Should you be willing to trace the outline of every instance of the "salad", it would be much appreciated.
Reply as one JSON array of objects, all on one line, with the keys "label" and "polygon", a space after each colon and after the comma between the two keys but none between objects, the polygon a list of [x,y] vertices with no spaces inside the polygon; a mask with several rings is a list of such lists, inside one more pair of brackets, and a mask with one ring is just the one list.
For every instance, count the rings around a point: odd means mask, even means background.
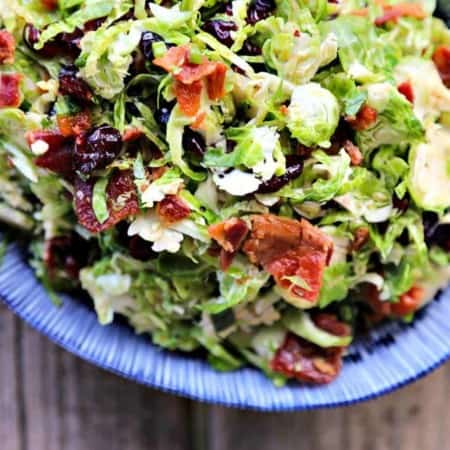
[{"label": "salad", "polygon": [[353,338],[385,320],[409,321],[450,279],[450,32],[442,21],[433,17],[434,1],[358,0],[191,0],[151,2],[142,0],[11,0],[3,2],[0,19],[0,218],[7,226],[3,236],[23,236],[29,246],[30,264],[56,304],[60,301],[57,292],[83,289],[90,295],[101,325],[111,324],[115,315],[124,315],[136,332],[150,334],[155,344],[168,349],[202,353],[216,370],[233,370],[250,363],[280,385],[290,378],[316,384],[332,382],[340,372],[343,357]]}]

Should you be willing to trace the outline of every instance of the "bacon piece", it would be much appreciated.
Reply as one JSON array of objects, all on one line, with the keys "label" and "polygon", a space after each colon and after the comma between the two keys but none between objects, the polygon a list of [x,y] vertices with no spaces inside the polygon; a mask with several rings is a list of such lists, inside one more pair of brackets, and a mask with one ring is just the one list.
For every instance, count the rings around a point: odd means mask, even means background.
[{"label": "bacon piece", "polygon": [[22,75],[15,73],[0,73],[0,108],[7,107],[18,107],[20,104],[20,92],[19,87]]},{"label": "bacon piece", "polygon": [[165,223],[170,224],[177,222],[189,216],[191,211],[189,207],[179,196],[175,195],[167,195],[157,204],[157,212],[159,216]]},{"label": "bacon piece", "polygon": [[131,127],[126,129],[122,137],[122,142],[127,142],[134,141],[140,138],[143,134],[143,133],[140,129],[135,127]]},{"label": "bacon piece", "polygon": [[15,40],[12,34],[5,30],[0,30],[0,64],[12,64],[14,61],[14,56],[16,44]]},{"label": "bacon piece", "polygon": [[268,214],[252,216],[252,231],[250,237],[245,243],[243,249],[253,263],[264,266],[287,253],[288,251],[296,248],[302,245],[306,245],[313,250],[316,250],[325,254],[327,263],[329,262],[333,249],[333,245],[332,240],[317,228],[311,224],[307,220],[301,219],[300,221]]},{"label": "bacon piece", "polygon": [[432,58],[437,68],[441,78],[446,87],[450,88],[450,46],[442,45],[438,46],[433,54]]},{"label": "bacon piece", "polygon": [[95,180],[91,179],[87,181],[77,178],[75,182],[75,210],[79,223],[90,231],[94,233],[108,229],[126,218],[139,212],[139,208],[137,196],[133,180],[132,172],[129,170],[115,172],[108,184],[106,192],[109,215],[108,219],[103,223],[99,223],[92,208],[92,196]]},{"label": "bacon piece", "polygon": [[205,57],[200,64],[195,64],[187,62],[183,65],[180,71],[174,74],[174,78],[184,84],[191,84],[203,79],[213,74],[216,70],[216,63],[208,61]]},{"label": "bacon piece", "polygon": [[[299,221],[269,214],[252,216],[252,229],[250,237],[244,242],[243,249],[251,261],[264,267],[274,278],[276,282],[282,289],[287,290],[294,296],[312,305],[317,300],[320,290],[325,266],[329,263],[333,250],[333,243],[331,239],[317,228],[304,219]],[[298,285],[291,277],[299,277],[307,284],[307,288]]]},{"label": "bacon piece", "polygon": [[41,3],[44,7],[46,9],[49,11],[53,11],[57,9],[58,5],[58,0],[41,0]]},{"label": "bacon piece", "polygon": [[392,303],[390,305],[392,314],[399,316],[405,316],[412,313],[418,309],[424,299],[424,289],[421,287],[416,285],[411,287],[407,292],[401,295],[398,302]]},{"label": "bacon piece", "polygon": [[178,46],[174,47],[171,47],[162,57],[156,58],[152,61],[154,65],[162,68],[168,72],[172,72],[176,69],[181,67],[185,62],[189,60],[189,56],[190,52],[188,46]]},{"label": "bacon piece", "polygon": [[218,242],[223,249],[229,252],[235,252],[239,250],[243,243],[248,233],[249,229],[245,221],[239,218],[231,218],[226,220],[209,226],[208,229],[208,233],[212,239]]},{"label": "bacon piece", "polygon": [[316,326],[327,332],[336,336],[344,337],[351,335],[351,331],[350,326],[345,323],[338,320],[334,314],[322,313],[318,313],[313,315],[312,319]]},{"label": "bacon piece", "polygon": [[88,131],[91,127],[91,119],[89,111],[85,110],[75,114],[75,115],[62,115],[57,116],[57,121],[58,127],[62,135],[66,137],[73,136],[78,136]]},{"label": "bacon piece", "polygon": [[214,72],[211,73],[207,78],[207,84],[208,96],[210,100],[216,101],[222,98],[225,94],[225,81],[227,69],[226,65],[222,63],[216,63]]},{"label": "bacon piece", "polygon": [[360,227],[355,230],[354,234],[354,238],[352,242],[350,247],[351,251],[357,251],[361,249],[368,241],[370,237],[370,233],[368,228],[366,227]]},{"label": "bacon piece", "polygon": [[198,113],[200,106],[201,95],[202,87],[202,81],[197,81],[192,84],[184,84],[176,80],[175,85],[175,94],[180,108],[183,113],[187,116],[194,116]]},{"label": "bacon piece", "polygon": [[367,105],[363,105],[357,114],[356,117],[348,116],[345,119],[355,130],[362,131],[368,128],[377,121],[377,111],[373,108]]},{"label": "bacon piece", "polygon": [[411,103],[415,102],[414,101],[414,94],[412,86],[410,82],[408,81],[404,81],[406,82],[403,82],[397,86],[398,91]]},{"label": "bacon piece", "polygon": [[363,161],[363,156],[359,148],[359,147],[354,144],[349,140],[346,140],[344,144],[344,149],[350,157],[352,165],[357,166],[361,165]]},{"label": "bacon piece", "polygon": [[316,384],[325,384],[334,380],[338,375],[342,366],[343,347],[322,348],[314,344],[292,334],[288,334],[284,342],[276,352],[274,357],[270,363],[272,370],[288,377],[293,377],[300,381]]},{"label": "bacon piece", "polygon": [[60,133],[56,131],[38,130],[39,131],[27,132],[26,137],[27,141],[30,146],[37,141],[43,141],[49,146],[46,152],[36,158],[35,163],[38,167],[44,168],[50,170],[63,176],[69,179],[73,174],[73,142],[65,137]]},{"label": "bacon piece", "polygon": [[380,26],[388,22],[397,22],[399,18],[404,17],[409,17],[419,19],[423,19],[426,17],[426,13],[420,3],[405,3],[407,2],[390,5],[385,5],[383,8],[384,12],[383,15],[375,19],[375,25]]}]

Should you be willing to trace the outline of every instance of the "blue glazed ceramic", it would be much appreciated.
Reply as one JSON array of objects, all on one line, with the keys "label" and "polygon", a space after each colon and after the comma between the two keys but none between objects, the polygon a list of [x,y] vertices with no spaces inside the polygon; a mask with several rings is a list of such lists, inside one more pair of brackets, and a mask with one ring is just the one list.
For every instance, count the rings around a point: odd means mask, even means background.
[{"label": "blue glazed ceramic", "polygon": [[271,411],[306,409],[347,405],[379,396],[420,378],[450,358],[450,288],[443,292],[426,308],[420,313],[418,319],[411,325],[393,323],[374,331],[369,337],[352,345],[339,378],[330,385],[318,387],[303,386],[294,383],[282,388],[277,388],[259,372],[249,368],[229,373],[217,373],[202,360],[175,353],[167,352],[153,345],[148,338],[136,335],[125,325],[118,323],[105,327],[98,324],[95,314],[86,303],[69,296],[63,296],[63,306],[55,307],[27,264],[25,257],[15,244],[9,248],[0,271],[0,296],[6,304],[30,325],[67,350],[96,365],[143,384],[202,401],[237,407]]}]

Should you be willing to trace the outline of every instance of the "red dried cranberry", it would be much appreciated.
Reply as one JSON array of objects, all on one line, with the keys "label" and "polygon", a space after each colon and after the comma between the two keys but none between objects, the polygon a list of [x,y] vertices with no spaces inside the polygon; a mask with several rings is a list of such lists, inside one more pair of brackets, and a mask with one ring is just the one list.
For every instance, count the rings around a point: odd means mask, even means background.
[{"label": "red dried cranberry", "polygon": [[286,171],[283,175],[279,176],[274,175],[273,177],[268,180],[261,183],[257,191],[259,193],[270,193],[278,191],[280,189],[290,181],[298,177],[302,173],[303,167],[303,159],[297,155],[286,155]]},{"label": "red dried cranberry", "polygon": [[336,316],[332,314],[319,312],[313,315],[312,319],[316,326],[329,333],[334,335],[343,337],[351,335],[351,330],[349,326],[345,323],[338,320]]},{"label": "red dried cranberry", "polygon": [[436,245],[450,252],[450,224],[439,224],[439,219],[437,213],[428,212],[423,213],[423,221],[425,236],[425,240],[428,245]]},{"label": "red dried cranberry", "polygon": [[206,22],[203,26],[203,30],[214,36],[217,40],[228,47],[232,45],[234,41],[231,36],[231,32],[237,30],[237,27],[235,23],[231,21],[219,20],[211,20]]},{"label": "red dried cranberry", "polygon": [[68,95],[74,97],[78,101],[85,103],[89,102],[93,99],[93,94],[91,89],[87,83],[82,79],[77,76],[77,69],[73,66],[63,66],[59,73],[59,92],[63,95]]},{"label": "red dried cranberry", "polygon": [[159,35],[150,31],[147,31],[142,33],[140,44],[140,48],[143,54],[147,61],[151,62],[154,58],[152,44],[156,42],[163,42],[163,38]]},{"label": "red dried cranberry", "polygon": [[141,261],[147,261],[156,257],[158,254],[151,249],[152,244],[147,241],[136,235],[129,238],[128,247],[130,254],[132,257]]},{"label": "red dried cranberry", "polygon": [[259,21],[265,19],[270,16],[273,11],[274,11],[276,6],[274,0],[253,0],[248,8],[247,19],[248,24],[254,24]]},{"label": "red dried cranberry", "polygon": [[120,152],[122,145],[122,138],[120,132],[116,129],[108,125],[101,125],[91,130],[86,136],[77,138],[74,156],[74,161],[75,169],[84,174],[89,174],[95,170],[104,168],[115,159]]},{"label": "red dried cranberry", "polygon": [[404,196],[401,200],[394,192],[393,200],[393,204],[394,208],[395,208],[401,212],[405,212],[408,209],[409,205],[409,198],[406,196]]},{"label": "red dried cranberry", "polygon": [[29,48],[37,53],[42,56],[51,58],[57,55],[60,51],[61,45],[55,42],[51,41],[46,43],[43,48],[39,50],[35,50],[34,46],[39,40],[41,32],[31,24],[26,24],[24,28],[23,35],[24,41]]},{"label": "red dried cranberry", "polygon": [[185,151],[199,157],[203,156],[206,150],[206,144],[204,139],[202,135],[195,131],[194,131],[189,127],[185,127],[182,140],[182,145]]},{"label": "red dried cranberry", "polygon": [[101,17],[103,18],[93,19],[85,23],[83,28],[85,32],[94,31],[98,29],[103,23],[106,19],[106,17]]},{"label": "red dried cranberry", "polygon": [[244,41],[242,49],[240,53],[247,55],[253,56],[257,56],[262,54],[262,48],[257,45],[248,39]]}]

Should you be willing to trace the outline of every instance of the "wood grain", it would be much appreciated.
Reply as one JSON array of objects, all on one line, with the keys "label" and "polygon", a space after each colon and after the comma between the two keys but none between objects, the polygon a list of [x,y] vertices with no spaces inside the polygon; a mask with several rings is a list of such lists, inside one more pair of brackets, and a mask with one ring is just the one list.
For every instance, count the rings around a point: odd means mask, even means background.
[{"label": "wood grain", "polygon": [[450,398],[450,365],[443,367],[425,379],[391,395],[371,402],[343,409],[273,414],[249,412],[195,403],[140,386],[93,367],[60,349],[29,328],[0,305],[0,450],[265,450],[450,450],[450,416],[448,409]]}]

